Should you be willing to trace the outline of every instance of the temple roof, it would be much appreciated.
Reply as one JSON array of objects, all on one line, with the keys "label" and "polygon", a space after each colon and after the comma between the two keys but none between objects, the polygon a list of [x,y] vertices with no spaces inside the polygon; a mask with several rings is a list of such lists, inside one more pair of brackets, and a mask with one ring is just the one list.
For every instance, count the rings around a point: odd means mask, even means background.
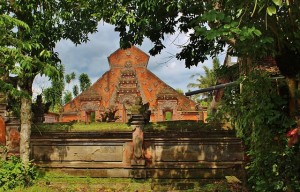
[{"label": "temple roof", "polygon": [[108,57],[108,61],[110,66],[110,68],[129,68],[133,67],[134,68],[138,67],[147,68],[148,63],[149,59],[149,55],[142,51],[138,48],[134,46],[130,47],[132,48],[124,49],[119,49],[113,53]]}]

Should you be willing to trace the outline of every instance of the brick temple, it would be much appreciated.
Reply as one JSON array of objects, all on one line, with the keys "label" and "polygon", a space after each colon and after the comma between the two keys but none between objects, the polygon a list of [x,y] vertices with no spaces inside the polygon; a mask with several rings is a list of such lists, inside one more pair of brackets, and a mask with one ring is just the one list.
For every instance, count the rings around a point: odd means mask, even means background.
[{"label": "brick temple", "polygon": [[64,106],[60,118],[60,122],[78,121],[87,122],[91,121],[91,116],[93,116],[95,121],[101,121],[101,116],[108,108],[117,108],[116,116],[118,117],[117,122],[128,122],[128,110],[134,103],[136,97],[141,97],[143,104],[149,103],[149,109],[151,112],[150,121],[153,122],[171,120],[200,120],[201,118],[200,112],[196,110],[196,103],[174,89],[168,85],[147,69],[149,59],[149,55],[148,55],[133,45],[131,48],[125,49],[119,49],[110,55],[108,59],[110,70],[103,74],[90,88],[83,92]]}]

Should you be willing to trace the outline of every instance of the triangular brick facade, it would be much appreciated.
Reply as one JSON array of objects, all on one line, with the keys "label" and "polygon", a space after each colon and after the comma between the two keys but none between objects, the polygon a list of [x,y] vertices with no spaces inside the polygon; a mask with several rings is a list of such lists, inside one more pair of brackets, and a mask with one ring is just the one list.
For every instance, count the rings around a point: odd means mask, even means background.
[{"label": "triangular brick facade", "polygon": [[89,121],[90,115],[91,113],[95,113],[95,120],[101,120],[101,114],[112,105],[118,109],[116,116],[121,117],[116,121],[127,122],[127,110],[134,102],[136,97],[140,96],[144,104],[149,102],[149,108],[151,112],[150,122],[162,121],[166,120],[166,111],[171,115],[171,120],[199,120],[199,113],[196,109],[196,103],[185,96],[179,93],[161,80],[149,70],[147,68],[149,57],[148,55],[133,45],[131,48],[125,49],[119,49],[109,56],[108,59],[110,67],[110,70],[103,74],[90,88],[83,92],[64,106],[61,115],[60,121],[65,122],[76,120],[77,121]]}]

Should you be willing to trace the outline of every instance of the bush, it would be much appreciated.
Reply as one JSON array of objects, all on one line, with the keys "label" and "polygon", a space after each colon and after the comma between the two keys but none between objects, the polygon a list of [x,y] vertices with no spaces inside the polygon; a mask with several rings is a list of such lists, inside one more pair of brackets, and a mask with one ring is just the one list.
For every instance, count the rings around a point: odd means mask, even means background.
[{"label": "bush", "polygon": [[22,187],[26,187],[32,184],[33,180],[37,179],[37,169],[31,163],[27,166],[24,165],[18,157],[13,156],[6,160],[0,160],[0,190],[4,190],[4,191],[18,187],[18,186]]},{"label": "bush", "polygon": [[283,95],[278,95],[277,85],[264,73],[255,71],[242,79],[243,84],[241,93],[237,90],[230,90],[229,96],[223,106],[223,110],[228,113],[235,127],[239,137],[243,139],[245,145],[248,160],[246,168],[248,179],[248,184],[251,191],[300,191],[300,148],[299,144],[292,146],[288,146],[288,140],[285,134],[293,128],[294,121],[290,120],[285,110],[288,105]]}]

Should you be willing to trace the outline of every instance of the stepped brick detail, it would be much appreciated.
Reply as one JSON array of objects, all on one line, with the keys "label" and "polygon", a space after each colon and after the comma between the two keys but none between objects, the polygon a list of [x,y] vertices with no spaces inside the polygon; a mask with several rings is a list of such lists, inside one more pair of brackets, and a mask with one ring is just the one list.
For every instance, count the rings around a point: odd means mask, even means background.
[{"label": "stepped brick detail", "polygon": [[134,102],[136,97],[141,97],[143,104],[149,103],[149,108],[151,111],[150,121],[154,122],[166,120],[166,114],[168,113],[172,120],[199,120],[200,116],[195,107],[197,104],[185,96],[179,93],[160,79],[150,71],[147,68],[149,57],[148,55],[133,45],[131,48],[125,49],[119,49],[110,55],[108,58],[110,70],[105,73],[89,88],[64,106],[60,118],[60,122],[78,121],[89,122],[91,114],[94,113],[96,121],[101,121],[102,114],[108,109],[112,107],[117,108],[116,116],[118,116],[117,122],[128,122],[128,110]]}]

